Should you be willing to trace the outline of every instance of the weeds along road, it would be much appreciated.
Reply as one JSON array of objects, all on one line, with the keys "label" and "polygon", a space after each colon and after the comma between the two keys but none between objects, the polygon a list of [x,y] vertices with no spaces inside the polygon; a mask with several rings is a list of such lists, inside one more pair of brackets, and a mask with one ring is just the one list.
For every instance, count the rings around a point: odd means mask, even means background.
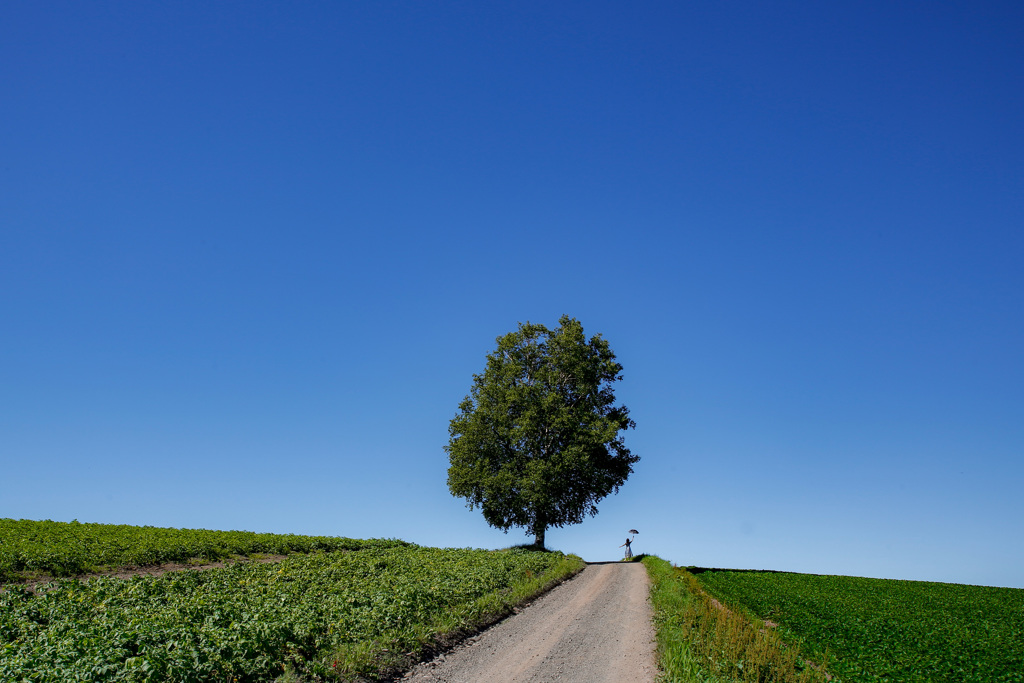
[{"label": "weeds along road", "polygon": [[653,682],[657,672],[654,653],[654,636],[648,597],[649,581],[642,563],[591,563],[576,577],[560,585],[511,617],[470,639],[448,653],[414,668],[404,679],[415,683],[481,683],[487,681],[544,683]]}]

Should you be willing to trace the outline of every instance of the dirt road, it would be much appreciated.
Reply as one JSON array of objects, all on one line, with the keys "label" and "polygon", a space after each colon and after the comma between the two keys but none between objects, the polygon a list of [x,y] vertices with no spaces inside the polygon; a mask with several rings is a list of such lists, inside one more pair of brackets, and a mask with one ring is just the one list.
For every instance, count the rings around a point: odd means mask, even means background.
[{"label": "dirt road", "polygon": [[641,563],[591,563],[575,578],[560,585],[515,615],[469,640],[450,652],[413,669],[404,679],[416,683],[483,683],[487,682],[514,683],[649,683],[655,680],[654,636],[648,601],[648,577]]}]

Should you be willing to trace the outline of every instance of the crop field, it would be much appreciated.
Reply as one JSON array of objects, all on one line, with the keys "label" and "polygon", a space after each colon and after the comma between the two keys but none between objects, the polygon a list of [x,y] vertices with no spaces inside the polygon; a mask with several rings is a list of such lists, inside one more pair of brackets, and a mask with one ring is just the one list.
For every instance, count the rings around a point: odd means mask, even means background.
[{"label": "crop field", "polygon": [[401,541],[375,540],[369,541],[335,537],[322,537],[229,531],[194,530],[83,523],[0,519],[0,582],[10,581],[23,575],[41,573],[56,577],[77,575],[117,567],[150,565],[167,562],[180,562],[194,559],[211,561],[255,554],[282,555],[297,552],[352,550],[374,547],[409,545]]},{"label": "crop field", "polygon": [[439,636],[480,622],[579,569],[583,562],[574,556],[521,550],[495,551],[374,546],[357,552],[292,555],[277,563],[244,563],[215,569],[170,572],[158,577],[62,579],[32,591],[13,583],[0,592],[0,680],[38,683],[64,681],[201,681],[346,680],[357,675],[371,676],[410,663]]},{"label": "crop field", "polygon": [[992,683],[1024,681],[1024,590],[924,582],[770,572],[691,569],[703,587],[728,606],[738,606],[761,618],[778,624],[778,631],[820,660],[827,655],[828,669],[844,683],[893,681],[906,682]]}]

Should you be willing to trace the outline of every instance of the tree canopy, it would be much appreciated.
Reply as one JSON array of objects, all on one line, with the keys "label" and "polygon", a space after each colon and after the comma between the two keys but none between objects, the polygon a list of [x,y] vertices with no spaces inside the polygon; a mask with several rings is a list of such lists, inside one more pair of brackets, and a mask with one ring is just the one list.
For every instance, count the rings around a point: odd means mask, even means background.
[{"label": "tree canopy", "polygon": [[587,339],[580,321],[563,315],[553,331],[540,324],[520,323],[517,330],[497,338],[497,349],[488,355],[484,373],[474,375],[472,389],[459,406],[459,412],[450,422],[448,486],[454,496],[465,498],[470,509],[480,508],[488,524],[506,531],[513,527],[523,527],[543,547],[546,529],[579,523],[598,512],[596,504],[624,484],[639,458],[630,452],[619,433],[635,426],[626,406],[616,406],[612,384],[620,380],[622,368],[606,341],[599,334]]}]

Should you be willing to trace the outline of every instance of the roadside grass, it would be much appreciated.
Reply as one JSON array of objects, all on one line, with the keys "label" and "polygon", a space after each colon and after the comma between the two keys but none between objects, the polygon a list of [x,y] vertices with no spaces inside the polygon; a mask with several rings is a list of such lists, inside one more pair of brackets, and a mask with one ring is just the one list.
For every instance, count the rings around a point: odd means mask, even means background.
[{"label": "roadside grass", "polygon": [[664,683],[819,683],[831,680],[823,668],[803,658],[798,644],[785,641],[775,630],[758,619],[724,606],[708,594],[693,575],[655,556],[645,556],[642,560],[651,579],[651,599],[657,633],[659,665]]}]

